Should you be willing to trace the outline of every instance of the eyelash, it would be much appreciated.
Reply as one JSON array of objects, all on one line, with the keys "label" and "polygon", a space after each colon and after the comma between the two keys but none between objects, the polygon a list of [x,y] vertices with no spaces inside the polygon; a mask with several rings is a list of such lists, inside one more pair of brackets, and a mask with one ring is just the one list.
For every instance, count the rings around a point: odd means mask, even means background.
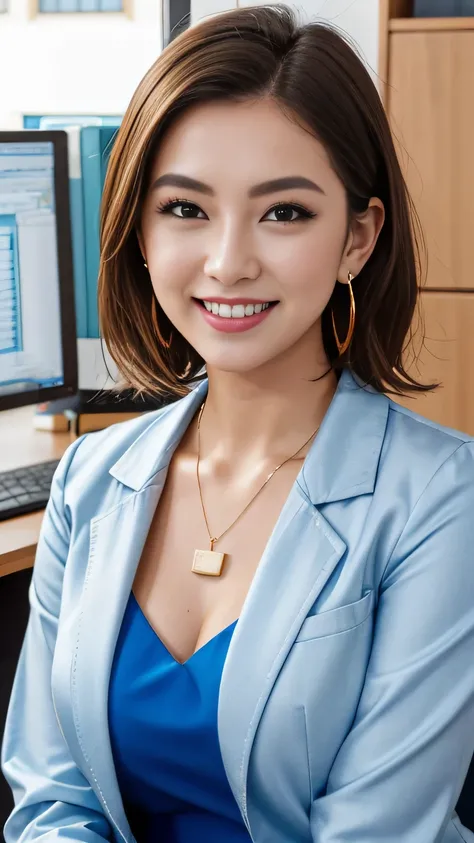
[{"label": "eyelash", "polygon": [[[281,221],[276,220],[280,225],[295,224],[293,223],[303,222],[316,216],[316,214],[309,211],[297,203],[289,201],[285,202],[282,201],[277,203],[266,212],[265,216],[280,207],[289,207],[298,212],[301,216],[298,218],[293,220]],[[160,213],[168,213],[173,208],[182,205],[187,205],[202,210],[198,205],[185,199],[180,198],[176,198],[172,200],[167,200],[157,207],[157,211]],[[183,219],[197,219],[195,218],[187,218],[181,217]]]}]

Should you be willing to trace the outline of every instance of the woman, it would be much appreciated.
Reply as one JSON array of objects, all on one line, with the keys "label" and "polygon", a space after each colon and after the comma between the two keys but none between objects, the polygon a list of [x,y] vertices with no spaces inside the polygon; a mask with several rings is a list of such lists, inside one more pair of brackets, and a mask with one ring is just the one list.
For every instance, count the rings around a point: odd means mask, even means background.
[{"label": "woman", "polygon": [[474,840],[454,812],[474,748],[474,483],[473,440],[425,420],[394,403],[386,394],[426,390],[403,369],[402,352],[416,303],[417,279],[409,204],[384,112],[373,84],[358,57],[337,33],[316,22],[299,28],[291,10],[280,6],[233,11],[201,22],[173,41],[140,84],[128,109],[112,152],[104,194],[99,302],[103,335],[126,383],[139,393],[179,398],[137,419],[79,439],[69,447],[56,473],[39,543],[30,596],[31,613],[11,700],[3,751],[3,768],[17,802],[4,830],[7,843],[38,840],[121,841],[144,843],[310,843],[450,843]]}]

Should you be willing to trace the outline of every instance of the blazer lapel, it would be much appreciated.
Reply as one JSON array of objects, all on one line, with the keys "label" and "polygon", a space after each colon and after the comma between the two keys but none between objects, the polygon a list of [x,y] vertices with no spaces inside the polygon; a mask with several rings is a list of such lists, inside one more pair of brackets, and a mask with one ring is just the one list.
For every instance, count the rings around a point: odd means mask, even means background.
[{"label": "blazer lapel", "polygon": [[386,396],[362,388],[348,371],[341,378],[336,394],[277,521],[257,570],[231,641],[223,671],[219,697],[218,724],[221,751],[228,779],[248,829],[247,784],[252,747],[265,705],[303,622],[346,550],[346,544],[324,517],[319,507],[323,504],[373,492],[387,422],[389,402]]},{"label": "blazer lapel", "polygon": [[250,754],[261,716],[274,684],[306,616],[344,552],[346,545],[321,517],[296,483],[287,500],[266,548],[244,606],[229,649],[223,672],[219,698],[218,725],[222,755],[229,781],[247,825],[247,782]]},{"label": "blazer lapel", "polygon": [[70,682],[70,689],[76,734],[85,763],[95,785],[95,790],[116,830],[125,841],[134,841],[125,813],[116,776],[108,726],[108,689],[116,643],[140,558],[165,481],[171,456],[204,397],[207,387],[207,380],[177,404],[171,406],[150,425],[110,470],[110,474],[124,484],[124,500],[109,511],[98,515],[91,520],[89,561],[81,597]]}]

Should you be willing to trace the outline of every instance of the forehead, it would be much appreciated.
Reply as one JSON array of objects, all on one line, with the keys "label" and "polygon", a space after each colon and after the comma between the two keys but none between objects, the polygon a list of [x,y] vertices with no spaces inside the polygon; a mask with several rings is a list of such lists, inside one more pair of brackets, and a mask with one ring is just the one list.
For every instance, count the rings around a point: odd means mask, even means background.
[{"label": "forehead", "polygon": [[298,173],[330,179],[335,177],[326,150],[317,138],[270,99],[240,103],[226,101],[200,104],[188,110],[175,121],[163,137],[152,165],[151,177],[153,181],[165,172],[181,172],[211,181],[235,175],[248,174],[248,182],[263,181],[266,175],[270,178],[283,172],[293,175]]}]

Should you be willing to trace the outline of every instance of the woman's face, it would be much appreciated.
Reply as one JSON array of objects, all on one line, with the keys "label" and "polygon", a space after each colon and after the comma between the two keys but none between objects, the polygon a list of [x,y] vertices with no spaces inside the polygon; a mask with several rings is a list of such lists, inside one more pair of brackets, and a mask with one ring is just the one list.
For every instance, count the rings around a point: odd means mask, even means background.
[{"label": "woman's face", "polygon": [[[348,270],[355,276],[368,258],[367,225],[349,235],[345,189],[332,168],[323,146],[303,129],[289,120],[272,100],[238,104],[229,102],[202,104],[184,114],[165,135],[155,160],[142,214],[139,238],[157,299],[171,322],[204,359],[208,367],[243,373],[262,366],[296,349],[307,355],[314,373],[314,361],[323,355],[320,317],[330,298],[337,279],[346,282]],[[252,302],[276,303],[253,314]],[[283,179],[294,182],[293,186],[264,184]],[[225,300],[223,309],[217,310],[217,303]]]}]

